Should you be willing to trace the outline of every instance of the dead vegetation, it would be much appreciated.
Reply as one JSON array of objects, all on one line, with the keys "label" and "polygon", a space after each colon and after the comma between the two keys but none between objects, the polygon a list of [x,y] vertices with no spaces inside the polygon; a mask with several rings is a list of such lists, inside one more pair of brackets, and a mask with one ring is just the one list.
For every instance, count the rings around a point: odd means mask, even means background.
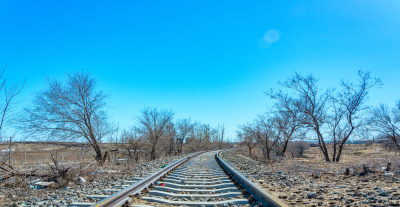
[{"label": "dead vegetation", "polygon": [[[74,149],[70,150],[63,148],[57,148],[50,151],[22,151],[24,150],[28,150],[24,144],[18,144],[18,146],[25,146],[12,152],[12,164],[9,164],[3,161],[0,161],[0,173],[1,185],[5,187],[16,188],[33,188],[56,187],[61,187],[76,183],[78,177],[88,175],[93,169],[99,167],[93,162],[77,162],[73,160],[70,160],[71,156],[75,151]],[[50,147],[53,145],[39,144],[27,144],[30,146]],[[35,161],[33,155],[37,155],[37,158],[48,157],[45,159]],[[41,182],[46,182],[45,186],[39,186]],[[28,159],[26,159],[26,153],[28,153]]]},{"label": "dead vegetation", "polygon": [[[101,183],[115,182],[117,180],[135,177],[150,170],[157,165],[149,164],[147,160],[142,158],[137,161],[133,160],[129,160],[123,149],[111,153],[105,165],[100,166],[95,159],[95,155],[89,146],[76,145],[76,143],[71,143],[71,147],[66,143],[38,143],[13,143],[12,158],[11,157],[12,165],[8,166],[8,162],[2,162],[0,164],[6,170],[0,169],[0,207],[3,204],[11,205],[20,202],[24,202],[31,199],[42,199],[49,195],[59,192],[61,196],[64,191],[73,191],[72,189],[90,188],[94,188]],[[110,149],[117,148],[115,144],[103,144],[105,149]],[[0,145],[0,149],[8,148],[8,145]],[[172,160],[169,158],[161,157],[164,160]],[[8,153],[5,153],[7,161],[8,161]],[[156,163],[163,163],[157,159]]]}]

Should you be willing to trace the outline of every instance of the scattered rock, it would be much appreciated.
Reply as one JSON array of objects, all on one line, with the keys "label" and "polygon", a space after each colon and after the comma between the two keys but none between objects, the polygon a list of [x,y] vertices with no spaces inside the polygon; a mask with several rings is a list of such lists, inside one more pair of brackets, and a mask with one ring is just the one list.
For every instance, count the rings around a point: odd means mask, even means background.
[{"label": "scattered rock", "polygon": [[[232,163],[251,180],[258,185],[277,197],[290,206],[400,206],[400,172],[397,165],[391,165],[391,171],[380,171],[382,164],[375,165],[372,163],[362,166],[363,163],[358,163],[358,168],[351,167],[347,164],[339,163],[325,163],[301,162],[293,160],[268,164],[258,161],[242,155],[239,151],[222,152],[222,159],[228,160]],[[337,169],[347,169],[347,173]],[[364,172],[361,177],[359,172]]]},{"label": "scattered rock", "polygon": [[307,193],[307,197],[308,199],[312,199],[317,197],[317,194],[314,192],[309,192],[311,193]]},{"label": "scattered rock", "polygon": [[176,156],[172,157],[169,157],[162,160],[158,160],[137,164],[128,168],[128,171],[122,172],[118,172],[114,170],[102,169],[98,171],[93,175],[87,179],[77,176],[75,179],[77,184],[66,187],[60,188],[53,186],[55,182],[44,182],[37,180],[31,184],[32,188],[16,188],[2,187],[0,186],[0,206],[40,206],[44,207],[57,206],[66,206],[71,203],[77,202],[92,201],[85,197],[86,195],[103,194],[102,189],[112,188],[113,185],[125,185],[128,178],[135,178],[144,177],[146,172],[154,172],[158,170],[163,166],[172,162],[184,156]]}]

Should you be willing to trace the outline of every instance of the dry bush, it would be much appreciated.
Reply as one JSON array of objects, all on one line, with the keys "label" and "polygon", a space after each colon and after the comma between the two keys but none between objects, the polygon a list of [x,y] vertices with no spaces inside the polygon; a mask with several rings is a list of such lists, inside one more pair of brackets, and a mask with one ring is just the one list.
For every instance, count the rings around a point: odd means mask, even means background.
[{"label": "dry bush", "polygon": [[54,187],[62,187],[71,184],[75,184],[81,182],[80,176],[89,177],[88,175],[100,167],[94,162],[89,163],[80,162],[60,163],[60,157],[55,154],[51,153],[52,163],[47,163],[43,162],[38,165],[18,165],[12,166],[4,162],[0,162],[0,184],[6,187],[21,188],[33,187],[34,184],[39,181],[50,182],[54,182]]},{"label": "dry bush", "polygon": [[291,155],[291,157],[305,157],[305,152],[311,147],[310,143],[309,143],[302,141],[292,141],[294,142],[290,142],[288,147],[288,151]]}]

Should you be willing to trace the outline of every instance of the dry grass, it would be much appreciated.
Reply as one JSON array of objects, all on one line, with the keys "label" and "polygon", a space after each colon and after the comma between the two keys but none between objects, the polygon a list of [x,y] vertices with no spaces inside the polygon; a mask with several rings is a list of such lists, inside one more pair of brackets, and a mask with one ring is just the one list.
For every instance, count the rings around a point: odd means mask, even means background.
[{"label": "dry grass", "polygon": [[[60,143],[12,143],[11,154],[11,167],[8,166],[8,145],[0,145],[0,162],[0,167],[4,168],[0,170],[0,186],[8,187],[25,188],[29,187],[34,180],[53,181],[59,186],[63,186],[79,182],[78,177],[83,177],[90,181],[92,177],[87,175],[100,169],[112,171],[119,169],[118,172],[122,171],[135,163],[124,163],[124,167],[115,162],[107,162],[105,166],[98,166],[94,158],[94,154],[89,146],[76,146],[72,144]],[[112,161],[121,157],[123,155],[111,154],[109,159]],[[52,155],[57,163],[58,169],[55,166]],[[105,148],[111,146],[104,146]],[[63,170],[66,171],[64,175]]]},{"label": "dry grass", "polygon": [[[75,162],[89,162],[93,160],[93,154],[90,148],[86,147],[79,147],[65,146],[53,144],[38,143],[34,144],[14,143],[13,142],[11,156],[12,154],[12,162],[13,166],[39,166],[43,163],[47,163],[52,162],[51,156],[50,154],[52,153],[56,155],[58,160],[62,163]],[[8,146],[4,145],[0,146],[0,150],[4,156],[8,157]]]}]

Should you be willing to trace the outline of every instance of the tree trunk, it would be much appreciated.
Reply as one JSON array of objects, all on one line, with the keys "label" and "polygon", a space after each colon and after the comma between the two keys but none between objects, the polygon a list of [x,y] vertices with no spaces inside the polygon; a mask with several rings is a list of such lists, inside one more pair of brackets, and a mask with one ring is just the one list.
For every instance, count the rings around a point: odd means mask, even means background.
[{"label": "tree trunk", "polygon": [[296,129],[296,127],[292,127],[292,128],[289,134],[284,134],[286,138],[284,143],[283,148],[281,152],[281,155],[284,156],[285,156],[287,150],[288,144],[292,136]]},{"label": "tree trunk", "polygon": [[95,158],[95,159],[100,166],[102,166],[105,162],[105,157],[104,159],[105,155],[103,158],[101,150],[98,144],[97,143],[93,143],[92,145],[96,155]]},{"label": "tree trunk", "polygon": [[322,148],[325,150],[323,152],[326,162],[330,162],[330,160],[328,152],[326,147],[325,144],[324,144]]},{"label": "tree trunk", "polygon": [[249,147],[249,156],[252,157],[252,149],[253,148]]},{"label": "tree trunk", "polygon": [[284,143],[283,148],[280,154],[281,156],[285,156],[288,144],[289,140],[290,139],[286,139]]},{"label": "tree trunk", "polygon": [[322,135],[319,130],[319,128],[317,129],[316,130],[319,142],[320,148],[325,158],[326,162],[330,162],[330,160],[327,148]]},{"label": "tree trunk", "polygon": [[182,145],[183,144],[179,143],[178,144],[177,150],[178,154],[182,154]]},{"label": "tree trunk", "polygon": [[107,159],[108,158],[109,158],[108,154],[109,156],[109,151],[106,151],[104,155],[101,160],[101,165],[103,165]]},{"label": "tree trunk", "polygon": [[268,142],[266,142],[265,147],[266,148],[266,152],[267,160],[270,161],[271,159],[270,154],[270,150],[268,146]]},{"label": "tree trunk", "polygon": [[133,156],[136,163],[138,162],[139,158],[139,154],[137,146],[134,148],[134,150],[133,154],[134,152]]},{"label": "tree trunk", "polygon": [[155,160],[156,158],[156,154],[155,145],[153,146],[152,147],[150,156],[151,160]]},{"label": "tree trunk", "polygon": [[336,159],[337,144],[335,139],[334,138],[333,149],[332,161],[335,161]]},{"label": "tree trunk", "polygon": [[339,162],[341,157],[342,151],[344,147],[344,142],[340,144],[339,147],[337,156],[335,160],[333,161],[338,162]]},{"label": "tree trunk", "polygon": [[136,153],[135,158],[136,164],[139,160],[139,154],[137,154]]},{"label": "tree trunk", "polygon": [[391,135],[394,144],[396,145],[397,149],[399,149],[400,151],[400,146],[396,138],[396,134],[395,129],[392,129],[392,137]]}]

